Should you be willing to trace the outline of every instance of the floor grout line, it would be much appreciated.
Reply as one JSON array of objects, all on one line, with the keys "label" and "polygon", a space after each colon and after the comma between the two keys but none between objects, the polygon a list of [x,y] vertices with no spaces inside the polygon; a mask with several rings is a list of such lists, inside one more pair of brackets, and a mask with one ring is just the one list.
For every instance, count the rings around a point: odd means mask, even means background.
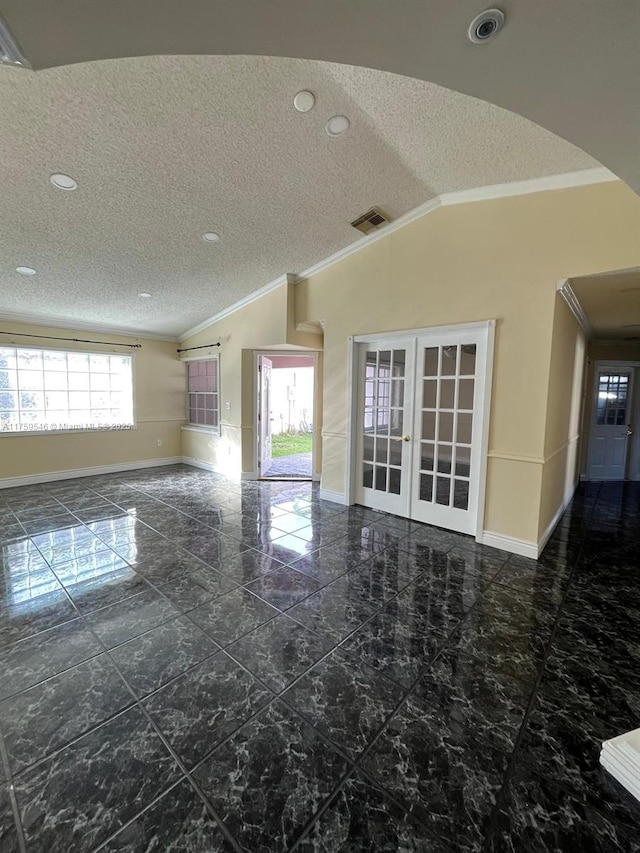
[{"label": "floor grout line", "polygon": [[4,771],[4,776],[6,781],[18,842],[20,853],[26,853],[27,850],[22,819],[15,789],[13,776],[3,733],[0,726],[0,773]]}]

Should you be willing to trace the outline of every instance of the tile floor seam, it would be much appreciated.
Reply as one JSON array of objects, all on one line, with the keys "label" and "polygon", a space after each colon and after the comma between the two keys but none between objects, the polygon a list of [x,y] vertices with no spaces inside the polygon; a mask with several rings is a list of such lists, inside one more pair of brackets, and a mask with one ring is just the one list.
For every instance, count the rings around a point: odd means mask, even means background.
[{"label": "tile floor seam", "polygon": [[27,853],[26,843],[20,810],[13,782],[13,775],[10,764],[8,752],[6,746],[2,728],[0,725],[0,774],[3,774],[7,788],[11,805],[12,814],[17,836],[20,853]]},{"label": "tile floor seam", "polygon": [[[584,546],[584,539],[574,559],[561,599],[537,673],[518,733],[503,776],[501,786],[496,795],[496,801],[486,822],[486,829],[481,850],[488,851],[495,835],[497,818],[506,797],[522,743],[544,674],[547,662],[552,652],[553,642],[562,613],[567,596],[571,587],[578,562]],[[590,519],[595,512],[599,498],[601,486],[588,516]]]},{"label": "tile floor seam", "polygon": [[139,818],[147,813],[163,799],[168,794],[186,781],[190,783],[190,779],[184,775],[177,778],[179,779],[155,797],[146,807],[136,814],[97,846],[91,849],[90,853],[98,853],[105,848],[122,833],[136,822]]},{"label": "tile floor seam", "polygon": [[156,734],[184,776],[188,778],[192,786],[204,801],[226,839],[237,853],[245,853],[226,827],[198,784],[192,777],[190,772],[182,760],[142,702],[138,700],[135,692],[105,645],[98,635],[89,627],[89,629],[96,639],[104,648],[119,676],[133,697],[134,704],[127,709],[128,712],[133,707],[137,707],[151,725]]}]

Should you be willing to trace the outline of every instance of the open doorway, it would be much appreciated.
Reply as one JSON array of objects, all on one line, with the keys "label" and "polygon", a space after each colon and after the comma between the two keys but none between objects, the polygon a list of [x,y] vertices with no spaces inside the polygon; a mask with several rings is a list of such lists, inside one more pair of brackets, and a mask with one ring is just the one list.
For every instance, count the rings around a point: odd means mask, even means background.
[{"label": "open doorway", "polygon": [[312,479],[314,468],[314,409],[316,364],[315,356],[293,352],[289,354],[258,354],[259,390],[258,408],[258,477],[270,479]]}]

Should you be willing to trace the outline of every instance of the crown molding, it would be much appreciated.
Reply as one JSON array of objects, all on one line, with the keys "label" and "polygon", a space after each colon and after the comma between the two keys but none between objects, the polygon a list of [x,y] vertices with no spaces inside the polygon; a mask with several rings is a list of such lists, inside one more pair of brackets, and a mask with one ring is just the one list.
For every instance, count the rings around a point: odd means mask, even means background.
[{"label": "crown molding", "polygon": [[198,333],[205,330],[210,326],[219,321],[256,301],[262,297],[285,284],[294,283],[297,281],[297,275],[286,273],[223,310],[205,320],[193,327],[180,334],[180,343],[184,341]]},{"label": "crown molding", "polygon": [[518,196],[547,191],[552,191],[589,185],[617,181],[618,177],[603,166],[589,169],[520,181],[484,186],[472,189],[442,194],[439,198],[442,206],[446,206]]},{"label": "crown molding", "polygon": [[363,250],[379,240],[389,236],[407,225],[435,211],[441,207],[570,188],[615,181],[620,179],[603,166],[589,169],[520,181],[486,186],[440,195],[413,209],[379,230],[361,238],[298,274],[286,274],[268,284],[180,335],[180,340],[183,341],[253,302],[285,283],[296,283],[312,277],[345,259]]},{"label": "crown molding", "polygon": [[582,307],[577,296],[574,291],[569,280],[563,280],[558,283],[557,287],[557,291],[565,300],[572,313],[589,340],[595,339],[595,332],[592,325]]},{"label": "crown molding", "polygon": [[65,329],[71,331],[76,330],[115,335],[123,337],[142,338],[172,342],[178,342],[178,337],[158,334],[142,330],[124,328],[103,324],[80,321],[70,319],[52,318],[44,315],[3,312],[0,315],[0,322],[16,323],[26,325],[34,325]]},{"label": "crown molding", "polygon": [[390,235],[416,220],[437,210],[440,206],[440,197],[436,197],[401,216],[378,231],[362,237],[354,243],[344,248],[305,270],[298,275],[298,280],[305,280],[317,274],[350,256],[359,252],[376,242]]}]

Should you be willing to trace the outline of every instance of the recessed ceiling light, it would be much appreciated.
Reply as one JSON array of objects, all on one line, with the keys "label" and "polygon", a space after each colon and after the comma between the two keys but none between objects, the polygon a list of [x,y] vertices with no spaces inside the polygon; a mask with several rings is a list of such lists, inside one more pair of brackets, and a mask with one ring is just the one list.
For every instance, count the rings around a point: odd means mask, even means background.
[{"label": "recessed ceiling light", "polygon": [[304,90],[297,93],[294,98],[294,106],[296,110],[302,113],[306,113],[313,109],[315,102],[315,96],[310,91]]},{"label": "recessed ceiling light", "polygon": [[483,12],[474,18],[469,27],[468,34],[469,39],[475,44],[482,44],[494,38],[500,31],[503,27],[505,22],[505,15],[500,9],[488,9]]},{"label": "recessed ceiling light", "polygon": [[77,182],[71,177],[62,173],[55,173],[50,176],[50,181],[56,188],[67,191],[72,191],[78,188]]},{"label": "recessed ceiling light", "polygon": [[212,232],[207,232],[202,235],[202,239],[206,242],[213,243],[218,242],[220,238],[219,234]]},{"label": "recessed ceiling light", "polygon": [[16,266],[16,272],[22,275],[31,276],[35,275],[37,271],[33,268],[25,266]]},{"label": "recessed ceiling light", "polygon": [[149,298],[151,298],[151,293],[147,292],[140,292],[139,294],[138,292],[138,297],[146,299]]},{"label": "recessed ceiling light", "polygon": [[330,118],[327,123],[325,128],[328,135],[332,137],[336,137],[346,132],[350,126],[350,121],[345,115],[337,115]]}]

